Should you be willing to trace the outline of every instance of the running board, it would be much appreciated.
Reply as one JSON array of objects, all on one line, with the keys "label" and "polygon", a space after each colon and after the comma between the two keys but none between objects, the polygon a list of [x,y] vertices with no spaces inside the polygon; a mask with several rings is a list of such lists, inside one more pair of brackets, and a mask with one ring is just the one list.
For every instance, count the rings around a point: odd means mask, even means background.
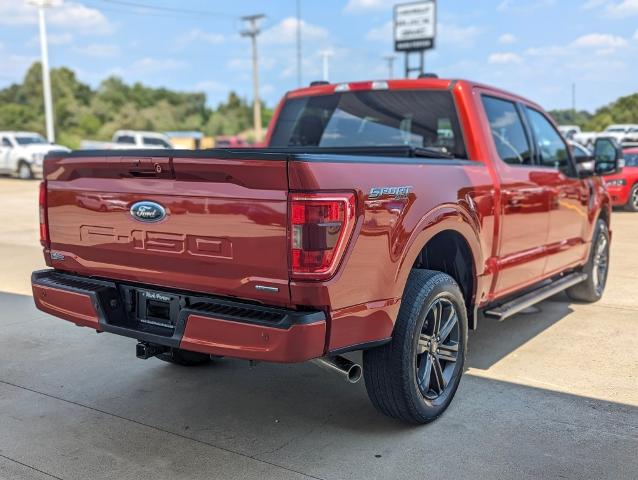
[{"label": "running board", "polygon": [[489,317],[496,318],[501,321],[506,319],[537,303],[550,297],[566,289],[587,279],[587,274],[583,273],[572,273],[538,289],[521,296],[499,306],[485,311],[483,314]]}]

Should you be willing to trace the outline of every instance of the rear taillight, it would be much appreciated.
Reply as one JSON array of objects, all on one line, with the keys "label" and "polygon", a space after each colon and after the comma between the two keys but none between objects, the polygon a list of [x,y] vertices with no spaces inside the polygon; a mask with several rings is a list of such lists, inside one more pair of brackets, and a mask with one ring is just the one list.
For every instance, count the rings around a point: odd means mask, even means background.
[{"label": "rear taillight", "polygon": [[353,193],[313,193],[311,194],[291,194],[289,204],[290,244],[290,265],[292,278],[317,280],[326,279],[334,275],[352,234],[355,222],[355,198]]},{"label": "rear taillight", "polygon": [[48,248],[50,243],[49,238],[48,224],[47,217],[47,194],[46,181],[40,182],[39,195],[39,219],[40,239],[40,243],[46,248]]}]

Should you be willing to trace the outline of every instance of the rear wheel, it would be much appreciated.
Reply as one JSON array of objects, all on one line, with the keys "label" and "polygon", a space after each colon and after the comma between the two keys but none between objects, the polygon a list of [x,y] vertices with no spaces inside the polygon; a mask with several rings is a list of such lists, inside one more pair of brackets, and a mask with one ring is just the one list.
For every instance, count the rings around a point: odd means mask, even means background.
[{"label": "rear wheel", "polygon": [[583,272],[588,275],[586,280],[567,289],[568,296],[574,300],[587,302],[591,303],[600,300],[603,294],[607,279],[609,266],[609,233],[607,225],[603,220],[599,219],[595,228],[589,260],[583,268]]},{"label": "rear wheel", "polygon": [[184,350],[176,348],[172,348],[167,352],[159,355],[156,357],[163,361],[183,366],[193,366],[202,365],[210,362],[211,360],[210,355],[201,353]]},{"label": "rear wheel", "polygon": [[467,315],[462,293],[454,280],[445,273],[427,270],[412,270],[407,284],[391,342],[380,347],[364,351],[364,375],[367,392],[374,406],[384,414],[410,423],[421,424],[430,422],[440,416],[450,404],[459,384],[463,369],[467,340]]},{"label": "rear wheel", "polygon": [[625,207],[626,210],[634,212],[638,212],[638,184],[637,184],[633,186],[629,195],[629,199]]},{"label": "rear wheel", "polygon": [[24,180],[33,178],[33,174],[30,165],[26,162],[21,160],[18,166],[17,174],[19,178]]}]

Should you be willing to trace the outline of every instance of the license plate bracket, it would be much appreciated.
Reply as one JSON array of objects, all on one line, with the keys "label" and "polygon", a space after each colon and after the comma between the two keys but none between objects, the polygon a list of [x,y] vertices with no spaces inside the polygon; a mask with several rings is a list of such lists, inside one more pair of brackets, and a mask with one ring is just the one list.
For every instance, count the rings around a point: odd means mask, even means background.
[{"label": "license plate bracket", "polygon": [[174,328],[178,319],[180,308],[180,301],[179,296],[157,291],[141,289],[137,291],[137,320],[142,323],[157,326],[168,328]]}]

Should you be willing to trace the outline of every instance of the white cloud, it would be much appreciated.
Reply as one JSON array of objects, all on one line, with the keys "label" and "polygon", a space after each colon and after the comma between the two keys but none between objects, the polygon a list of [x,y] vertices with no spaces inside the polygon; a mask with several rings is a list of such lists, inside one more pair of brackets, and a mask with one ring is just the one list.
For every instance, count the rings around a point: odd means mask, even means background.
[{"label": "white cloud", "polygon": [[[298,23],[296,17],[287,17],[272,27],[264,31],[260,39],[264,44],[294,44],[296,41]],[[317,26],[301,20],[300,24],[302,37],[304,41],[328,40],[330,36],[328,31],[322,27]]]},{"label": "white cloud", "polygon": [[[49,45],[65,45],[69,44],[73,41],[74,37],[71,33],[47,33],[47,40]],[[37,36],[32,37],[27,44],[29,46],[39,46],[40,40],[38,34]]]},{"label": "white cloud", "polygon": [[623,17],[635,15],[638,15],[638,0],[624,0],[620,2],[608,5],[607,10],[612,16],[619,17]]},{"label": "white cloud", "polygon": [[401,3],[394,0],[349,0],[344,10],[349,13],[363,13],[371,11],[385,10],[391,11],[396,3]]},{"label": "white cloud", "polygon": [[169,58],[156,59],[158,58],[145,57],[134,62],[131,67],[130,70],[136,73],[142,74],[149,73],[153,73],[178,69],[187,66],[186,62]]},{"label": "white cloud", "polygon": [[549,7],[556,3],[556,0],[531,0],[527,1],[515,0],[502,0],[497,7],[497,11],[508,12],[525,13],[543,8]]},{"label": "white cloud", "polygon": [[114,57],[120,54],[120,50],[117,45],[107,44],[90,44],[85,46],[79,47],[75,47],[73,50],[81,54],[93,57]]},{"label": "white cloud", "polygon": [[[67,32],[63,33],[51,33],[47,35],[47,40],[50,45],[63,45],[71,43],[73,40],[73,35]],[[39,37],[37,37],[37,41],[39,42]]]},{"label": "white cloud", "polygon": [[499,36],[499,43],[504,44],[511,44],[516,43],[517,39],[513,34],[509,33],[505,33]]},{"label": "white cloud", "polygon": [[518,54],[511,52],[497,52],[489,55],[488,59],[488,63],[493,64],[518,64],[522,63],[522,58]]},{"label": "white cloud", "polygon": [[176,43],[180,46],[184,46],[191,43],[203,43],[215,45],[224,43],[226,38],[223,34],[214,32],[207,32],[202,30],[198,28],[195,28],[177,38]]},{"label": "white cloud", "polygon": [[391,42],[393,38],[393,21],[389,21],[384,24],[378,27],[374,27],[368,31],[365,38],[370,41]]},{"label": "white cloud", "polygon": [[[47,24],[83,33],[103,34],[112,32],[112,27],[105,16],[99,10],[74,2],[64,2],[60,0],[55,0],[50,7],[46,9]],[[19,0],[0,0],[0,24],[14,26],[33,24],[37,23],[37,9],[29,3]]]},{"label": "white cloud", "polygon": [[564,56],[584,50],[591,50],[600,55],[608,55],[614,52],[618,49],[628,45],[627,40],[619,36],[610,34],[592,33],[579,37],[567,45],[558,45],[543,47],[535,47],[527,49],[525,53],[531,56]]},{"label": "white cloud", "polygon": [[637,40],[638,40],[638,31],[637,29],[633,36],[634,39]]},{"label": "white cloud", "polygon": [[586,10],[601,7],[605,7],[605,11],[610,17],[624,18],[629,16],[638,15],[638,0],[624,0],[620,1],[608,0],[587,0],[581,7]]},{"label": "white cloud", "polygon": [[627,42],[624,38],[611,34],[591,33],[580,37],[570,44],[571,46],[579,48],[579,47],[590,48],[619,48],[627,45]]},{"label": "white cloud", "polygon": [[596,8],[602,5],[607,4],[609,0],[588,0],[580,7],[583,9],[588,10]]},{"label": "white cloud", "polygon": [[451,45],[464,48],[473,46],[478,36],[483,32],[482,28],[474,26],[468,26],[466,27],[443,22],[439,22],[437,36],[437,43],[444,45]]}]

